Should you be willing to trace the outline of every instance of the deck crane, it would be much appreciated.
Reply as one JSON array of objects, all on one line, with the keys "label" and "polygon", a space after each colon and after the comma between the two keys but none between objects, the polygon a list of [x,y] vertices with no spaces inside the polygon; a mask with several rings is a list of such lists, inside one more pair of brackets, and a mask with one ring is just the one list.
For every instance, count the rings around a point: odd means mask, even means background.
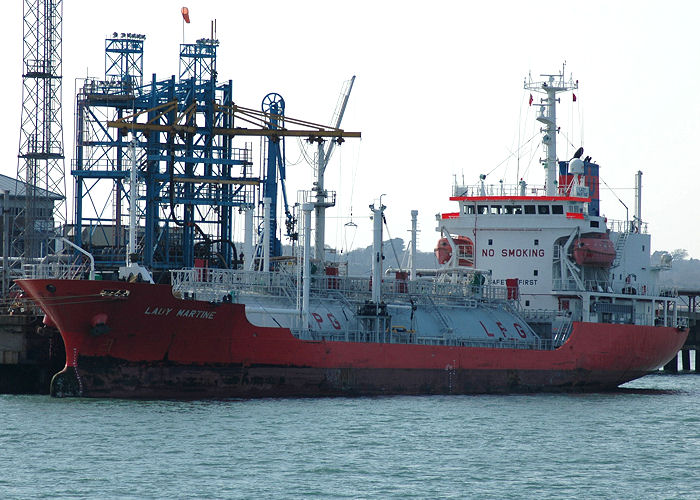
[{"label": "deck crane", "polygon": [[[329,146],[327,151],[324,150],[324,142],[321,138],[318,142],[318,147],[316,177],[315,185],[313,189],[316,193],[315,212],[315,258],[322,262],[325,261],[325,209],[335,205],[335,192],[329,200],[329,193],[325,190],[324,181],[324,173],[334,149],[336,143],[341,143],[341,141],[332,141]],[[351,79],[346,83],[342,97],[334,114],[335,120],[334,128],[339,129],[349,98],[355,79],[354,74]]]}]

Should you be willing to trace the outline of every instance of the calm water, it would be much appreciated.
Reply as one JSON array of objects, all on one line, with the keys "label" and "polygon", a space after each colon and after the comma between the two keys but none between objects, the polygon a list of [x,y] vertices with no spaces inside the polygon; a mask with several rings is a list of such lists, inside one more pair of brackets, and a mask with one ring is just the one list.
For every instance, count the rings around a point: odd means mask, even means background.
[{"label": "calm water", "polygon": [[40,396],[0,396],[0,498],[497,498],[700,498],[700,375],[652,375],[626,385],[629,390],[613,394],[357,398],[195,402],[56,399]]}]

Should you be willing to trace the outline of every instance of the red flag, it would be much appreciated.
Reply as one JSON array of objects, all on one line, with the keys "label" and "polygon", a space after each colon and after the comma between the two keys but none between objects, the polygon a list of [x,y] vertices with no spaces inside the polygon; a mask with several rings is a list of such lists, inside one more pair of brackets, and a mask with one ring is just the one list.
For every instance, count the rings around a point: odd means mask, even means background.
[{"label": "red flag", "polygon": [[184,21],[189,24],[190,23],[189,12],[188,8],[186,7],[182,7],[181,11]]},{"label": "red flag", "polygon": [[530,94],[529,99],[529,105],[531,106],[533,102],[533,96],[534,95]]},{"label": "red flag", "polygon": [[573,97],[573,102],[576,102],[577,101],[577,97],[575,93],[572,93]]}]

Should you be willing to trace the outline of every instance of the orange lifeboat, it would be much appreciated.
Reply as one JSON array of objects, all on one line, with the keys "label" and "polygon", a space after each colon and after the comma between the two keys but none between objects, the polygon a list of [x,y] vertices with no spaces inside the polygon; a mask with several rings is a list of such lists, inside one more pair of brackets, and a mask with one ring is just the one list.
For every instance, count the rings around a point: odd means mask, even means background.
[{"label": "orange lifeboat", "polygon": [[607,268],[611,266],[616,256],[615,248],[607,234],[603,235],[594,235],[582,237],[574,241],[573,252],[574,259],[578,265]]},{"label": "orange lifeboat", "polygon": [[[452,237],[452,240],[457,247],[457,264],[460,266],[469,267],[473,267],[474,263],[474,244],[470,238],[462,236]],[[446,264],[452,258],[452,247],[448,239],[449,238],[441,238],[438,242],[437,246],[434,251],[439,264]]]}]

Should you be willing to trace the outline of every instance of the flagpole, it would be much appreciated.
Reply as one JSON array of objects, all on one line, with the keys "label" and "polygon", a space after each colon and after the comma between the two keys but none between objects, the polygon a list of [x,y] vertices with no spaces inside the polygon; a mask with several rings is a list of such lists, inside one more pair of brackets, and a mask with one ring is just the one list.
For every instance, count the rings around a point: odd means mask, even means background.
[{"label": "flagpole", "polygon": [[189,10],[187,7],[183,6],[181,9],[182,19],[182,43],[184,46],[185,42],[185,24],[190,22],[189,21]]}]

